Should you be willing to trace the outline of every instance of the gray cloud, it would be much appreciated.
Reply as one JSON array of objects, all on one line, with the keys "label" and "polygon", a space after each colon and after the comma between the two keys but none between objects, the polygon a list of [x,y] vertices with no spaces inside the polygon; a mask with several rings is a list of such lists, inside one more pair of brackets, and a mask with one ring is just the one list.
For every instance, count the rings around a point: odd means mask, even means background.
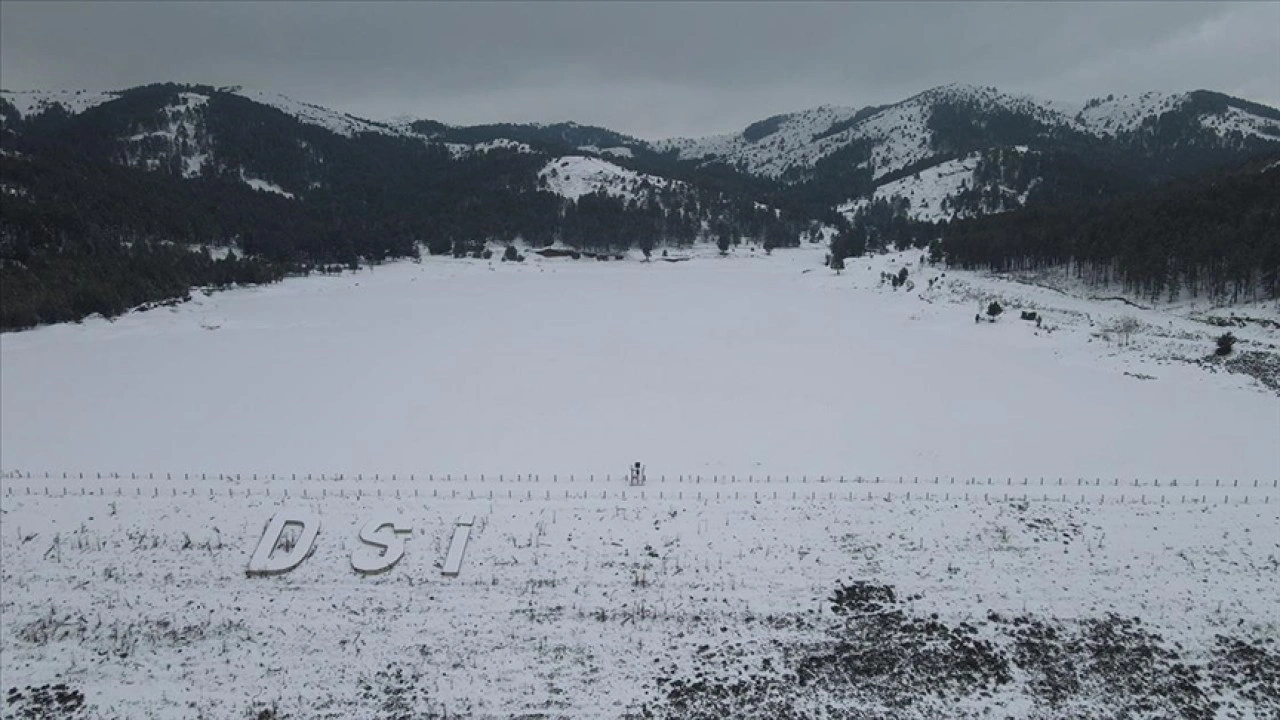
[{"label": "gray cloud", "polygon": [[821,104],[862,105],[891,102],[946,82],[975,83],[1053,99],[1076,100],[1113,93],[1209,88],[1280,106],[1280,3],[751,3],[244,3],[31,3],[6,0],[0,7],[0,84],[9,89],[111,89],[164,80],[245,85],[379,119],[405,114],[456,123],[577,120],[647,137],[732,131],[764,116]]}]

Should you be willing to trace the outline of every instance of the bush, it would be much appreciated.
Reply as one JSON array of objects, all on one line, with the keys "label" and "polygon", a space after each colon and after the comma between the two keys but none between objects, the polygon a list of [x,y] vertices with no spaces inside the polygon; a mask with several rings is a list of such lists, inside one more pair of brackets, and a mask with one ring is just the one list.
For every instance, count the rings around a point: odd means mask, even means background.
[{"label": "bush", "polygon": [[1217,342],[1216,355],[1220,356],[1224,356],[1228,355],[1232,352],[1236,339],[1230,332],[1227,332],[1217,338]]},{"label": "bush", "polygon": [[518,253],[514,245],[509,245],[505,248],[502,260],[505,261],[516,261],[518,257]]},{"label": "bush", "polygon": [[1003,309],[997,301],[992,301],[989,305],[986,312],[990,317],[995,318],[1003,312]]}]

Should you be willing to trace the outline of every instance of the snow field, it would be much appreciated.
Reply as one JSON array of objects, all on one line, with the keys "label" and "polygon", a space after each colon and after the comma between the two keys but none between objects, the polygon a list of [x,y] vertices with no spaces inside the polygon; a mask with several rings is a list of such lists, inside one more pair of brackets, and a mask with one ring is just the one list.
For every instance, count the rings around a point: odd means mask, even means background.
[{"label": "snow field", "polygon": [[[438,259],[203,296],[181,306],[0,336],[0,457],[6,470],[128,473],[565,474],[620,473],[635,459],[647,463],[651,474],[1119,478],[1268,480],[1280,477],[1280,456],[1273,441],[1280,422],[1280,400],[1246,375],[1212,374],[1183,360],[1208,355],[1221,329],[1172,313],[1136,309],[973,274],[918,267],[916,254],[851,260],[840,277],[821,267],[822,249],[806,248],[769,257],[739,249],[728,259],[701,250],[687,263],[589,262],[531,257],[526,264]],[[1254,325],[1236,329],[1239,350],[1275,348],[1276,331]],[[913,290],[894,292],[878,276],[909,261]],[[1105,329],[1121,316],[1136,316],[1143,328],[1125,343]],[[998,323],[974,324],[973,314],[998,297],[1008,310]],[[1016,319],[1019,308],[1038,309],[1047,328]]]},{"label": "snow field", "polygon": [[[103,714],[156,717],[236,717],[262,706],[304,717],[346,717],[373,712],[382,698],[360,688],[393,684],[379,673],[395,667],[413,675],[410,697],[416,709],[491,717],[541,712],[572,717],[616,717],[659,694],[653,678],[669,672],[697,671],[702,647],[735,647],[753,664],[781,656],[787,643],[810,636],[829,614],[827,600],[838,583],[865,577],[896,587],[915,612],[975,623],[990,613],[1032,613],[1067,619],[1114,613],[1146,618],[1194,660],[1201,658],[1217,632],[1264,634],[1280,630],[1280,587],[1268,560],[1280,550],[1274,506],[1145,507],[1028,502],[663,500],[639,497],[522,499],[347,497],[224,497],[224,483],[208,482],[185,496],[0,496],[6,526],[0,537],[6,589],[0,620],[6,686],[69,681]],[[287,576],[245,577],[244,566],[269,516],[284,506],[307,508],[322,517],[314,555]],[[375,512],[389,513],[413,528],[402,562],[383,576],[359,577],[348,564],[359,525]],[[439,574],[455,518],[472,514],[478,519],[457,579]],[[992,709],[1017,709],[1022,698],[1005,692],[983,702]]]},{"label": "snow field", "polygon": [[[1007,643],[1008,617],[1045,618],[1071,629],[1100,618],[1139,618],[1188,664],[1214,665],[1219,634],[1255,644],[1280,635],[1279,397],[1247,375],[1208,372],[1186,361],[1207,355],[1220,328],[1198,320],[1229,311],[1188,302],[1150,311],[1003,278],[920,266],[918,253],[851,259],[841,276],[821,267],[822,247],[787,251],[671,251],[688,262],[529,260],[522,264],[433,258],[208,295],[176,307],[0,335],[0,563],[0,671],[6,689],[62,683],[84,695],[86,719],[259,716],[325,718],[421,716],[621,718],[647,707],[671,718],[670,678],[742,683],[830,643],[833,592],[857,580],[895,589],[902,611]],[[322,519],[314,554],[288,575],[248,578],[244,569],[267,521],[282,508],[310,510]],[[1078,692],[1069,708],[1045,707],[1019,669],[1009,684],[943,702],[953,715],[1115,716],[1114,697]],[[403,560],[384,575],[360,576],[349,565],[360,526],[377,512],[412,528]],[[440,575],[457,518],[476,517],[458,578]],[[1275,351],[1276,330],[1256,322],[1235,329],[1238,351]],[[885,717],[934,718],[941,709],[923,696]],[[821,717],[839,704],[817,691],[791,699]],[[1262,717],[1267,705],[1224,705],[1215,717]],[[911,289],[893,291],[880,277],[906,265]],[[643,488],[619,479],[635,459],[649,468]],[[1231,309],[1264,320],[1280,314],[1272,302]],[[972,320],[993,299],[1006,307],[997,323]],[[1126,316],[1139,324],[1125,339],[1109,329]],[[1040,312],[1044,327],[1016,319],[1020,308]]]}]

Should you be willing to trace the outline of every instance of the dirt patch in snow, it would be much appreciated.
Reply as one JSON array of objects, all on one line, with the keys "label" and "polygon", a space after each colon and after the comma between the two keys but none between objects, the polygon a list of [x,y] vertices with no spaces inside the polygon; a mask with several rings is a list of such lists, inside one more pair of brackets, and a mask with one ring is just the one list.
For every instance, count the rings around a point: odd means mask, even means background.
[{"label": "dirt patch in snow", "polygon": [[913,612],[909,603],[919,597],[899,599],[893,587],[858,581],[838,587],[830,599],[833,618],[822,641],[799,640],[792,646],[744,650],[740,643],[702,653],[703,665],[691,675],[655,677],[658,697],[640,710],[638,718],[880,718],[979,717],[998,705],[1029,718],[1089,717],[1097,718],[1173,717],[1210,719],[1227,710],[1232,716],[1273,717],[1280,711],[1280,648],[1274,638],[1249,639],[1219,635],[1209,658],[1190,658],[1140,619],[1116,615],[1070,620],[1024,615],[1009,618],[989,611],[985,621],[953,623]]}]

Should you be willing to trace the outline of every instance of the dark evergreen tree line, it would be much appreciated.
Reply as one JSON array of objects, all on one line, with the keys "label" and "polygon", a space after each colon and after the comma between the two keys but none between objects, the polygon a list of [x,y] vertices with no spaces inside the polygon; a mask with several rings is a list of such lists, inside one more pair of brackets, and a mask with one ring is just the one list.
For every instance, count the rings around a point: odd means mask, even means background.
[{"label": "dark evergreen tree line", "polygon": [[942,229],[941,255],[952,265],[1001,271],[1026,270],[1069,265],[1076,276],[1093,284],[1119,284],[1131,292],[1153,298],[1172,297],[1184,291],[1193,295],[1236,300],[1280,295],[1280,169],[1263,170],[1278,159],[1274,157],[1253,162],[1241,170],[1173,184],[1104,201],[1078,202],[1067,206],[1029,207],[1020,211],[956,221]]},{"label": "dark evergreen tree line", "polygon": [[[795,244],[807,219],[762,209],[737,190],[750,184],[727,174],[722,190],[689,183],[640,188],[627,202],[598,192],[573,202],[545,190],[538,180],[548,155],[499,149],[453,157],[444,146],[417,138],[370,133],[347,138],[216,88],[157,84],[136,89],[72,117],[56,109],[23,120],[1,101],[0,269],[4,282],[3,329],[76,319],[95,312],[110,316],[142,303],[182,296],[194,285],[271,281],[290,273],[416,256],[422,246],[433,254],[476,253],[483,243],[548,245],[558,240],[583,249],[614,250],[688,244],[708,236],[711,220],[724,219],[738,236],[754,237],[771,246]],[[215,261],[192,247],[236,246],[248,260]],[[294,197],[251,189],[245,178],[266,179]],[[181,161],[194,151],[207,156],[195,178]],[[566,140],[598,130],[566,126],[558,131]],[[186,103],[183,92],[206,94],[208,102]],[[174,117],[183,121],[173,134]]]}]

